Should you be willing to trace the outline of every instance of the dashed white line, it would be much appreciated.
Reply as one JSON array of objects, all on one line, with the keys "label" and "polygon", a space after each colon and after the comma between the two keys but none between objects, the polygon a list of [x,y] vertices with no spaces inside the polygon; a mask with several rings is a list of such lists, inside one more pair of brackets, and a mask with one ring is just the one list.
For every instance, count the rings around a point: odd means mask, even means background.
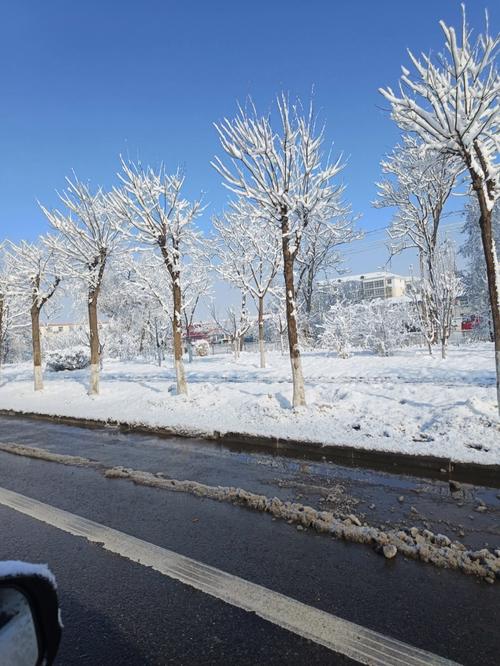
[{"label": "dashed white line", "polygon": [[84,518],[9,490],[0,488],[0,504],[78,537],[82,537],[91,542],[101,545],[104,549],[159,572],[236,607],[255,613],[265,620],[367,666],[396,666],[451,665],[456,663],[340,618],[271,590],[185,556]]}]

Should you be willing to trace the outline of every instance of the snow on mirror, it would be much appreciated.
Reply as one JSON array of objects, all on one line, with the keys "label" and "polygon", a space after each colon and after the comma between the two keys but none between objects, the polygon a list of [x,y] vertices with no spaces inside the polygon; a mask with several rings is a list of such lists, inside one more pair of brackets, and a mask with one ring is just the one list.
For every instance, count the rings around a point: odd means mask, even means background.
[{"label": "snow on mirror", "polygon": [[22,592],[14,588],[0,588],[0,664],[9,664],[9,666],[35,666],[38,661],[38,645],[36,629],[29,601]]}]

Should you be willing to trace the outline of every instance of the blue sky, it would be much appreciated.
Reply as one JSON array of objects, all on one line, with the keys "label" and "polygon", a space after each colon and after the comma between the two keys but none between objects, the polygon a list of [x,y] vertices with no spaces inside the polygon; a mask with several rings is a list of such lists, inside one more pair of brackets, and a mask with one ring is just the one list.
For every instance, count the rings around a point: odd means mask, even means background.
[{"label": "blue sky", "polygon": [[[455,0],[370,0],[342,2],[332,0],[172,1],[107,1],[20,0],[3,4],[0,28],[0,237],[32,239],[47,228],[36,199],[49,206],[56,205],[55,189],[64,187],[64,177],[74,169],[81,178],[108,187],[114,182],[119,153],[155,164],[162,160],[173,170],[179,163],[187,172],[189,196],[204,191],[209,207],[200,225],[207,229],[211,213],[221,209],[228,196],[208,161],[220,151],[212,123],[236,111],[236,101],[251,95],[260,109],[267,111],[276,93],[283,90],[307,100],[314,85],[316,106],[326,124],[328,140],[349,159],[344,178],[353,210],[364,215],[359,225],[368,230],[388,224],[391,212],[372,209],[381,156],[390,149],[398,138],[377,87],[396,84],[402,62],[407,64],[406,47],[418,52],[441,49],[442,40],[438,19],[460,23],[460,3]],[[349,259],[354,271],[375,269],[384,257],[381,234],[372,234]],[[468,2],[468,17],[475,30],[483,27],[484,3]],[[490,8],[490,23],[497,30],[499,13]]]}]

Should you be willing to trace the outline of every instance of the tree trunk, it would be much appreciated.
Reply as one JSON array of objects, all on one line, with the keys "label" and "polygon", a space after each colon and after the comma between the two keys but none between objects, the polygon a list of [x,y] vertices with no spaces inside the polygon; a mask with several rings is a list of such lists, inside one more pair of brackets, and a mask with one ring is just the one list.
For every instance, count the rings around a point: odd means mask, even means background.
[{"label": "tree trunk", "polygon": [[480,207],[480,218],[479,222],[480,226],[487,271],[488,286],[492,315],[494,339],[496,378],[496,392],[498,413],[500,414],[500,279],[498,261],[492,227],[492,211],[488,209],[483,191],[481,190],[476,190],[478,196]]},{"label": "tree trunk", "polygon": [[33,357],[34,379],[34,390],[39,391],[43,389],[42,361],[41,352],[40,329],[39,318],[40,320],[40,311],[36,303],[33,303],[31,310],[31,320],[32,342]]},{"label": "tree trunk", "polygon": [[313,298],[314,282],[314,266],[311,265],[307,274],[307,280],[305,290],[305,319],[302,324],[304,339],[307,343],[308,347],[310,345],[312,336],[311,331],[311,318]]},{"label": "tree trunk", "polygon": [[146,330],[146,326],[144,324],[141,329],[140,339],[139,346],[139,354],[142,355],[144,348],[144,342]]},{"label": "tree trunk", "polygon": [[155,340],[155,344],[157,355],[157,359],[158,367],[162,367],[162,358],[161,347],[160,338],[158,330],[158,323],[156,317],[154,320]]},{"label": "tree trunk", "polygon": [[[421,325],[425,328],[424,334],[428,349],[429,355],[432,356],[432,346],[434,335],[431,331],[431,324],[432,320],[430,314],[430,310],[427,305],[426,298],[422,288],[420,289],[421,299],[417,306],[420,310]],[[423,252],[419,251],[419,261],[421,285],[423,285],[425,279],[424,258]]]},{"label": "tree trunk", "polygon": [[281,225],[282,235],[282,246],[284,265],[284,276],[286,296],[287,329],[288,333],[289,350],[292,374],[293,388],[293,398],[292,402],[294,408],[306,405],[304,380],[302,370],[300,350],[298,342],[298,337],[296,313],[295,299],[294,276],[293,270],[294,264],[294,257],[290,250],[290,241],[289,237],[290,231],[288,218],[286,214],[282,213]]},{"label": "tree trunk", "polygon": [[88,296],[89,337],[90,341],[90,380],[89,395],[95,395],[99,394],[100,347],[98,327],[97,305],[98,289],[90,289]]},{"label": "tree trunk", "polygon": [[264,335],[264,297],[260,295],[258,302],[258,329],[259,341],[260,363],[261,368],[266,368],[266,357]]},{"label": "tree trunk", "polygon": [[180,284],[180,274],[176,272],[173,276],[172,286],[174,314],[173,315],[173,332],[174,354],[174,361],[176,374],[177,390],[177,394],[182,394],[187,395],[187,385],[184,368],[183,359],[182,332],[181,316],[182,312],[182,294]]}]

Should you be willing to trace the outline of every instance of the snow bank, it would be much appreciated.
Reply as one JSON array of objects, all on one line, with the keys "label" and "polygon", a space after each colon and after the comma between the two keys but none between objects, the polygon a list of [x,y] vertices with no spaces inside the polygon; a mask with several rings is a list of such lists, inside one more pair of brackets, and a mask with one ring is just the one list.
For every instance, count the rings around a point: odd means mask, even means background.
[{"label": "snow bank", "polygon": [[0,408],[71,417],[122,421],[134,424],[194,431],[203,434],[237,432],[387,451],[448,457],[455,461],[500,464],[500,422],[496,414],[493,345],[483,344],[451,348],[448,359],[432,358],[422,351],[405,350],[391,357],[379,357],[363,354],[341,359],[323,352],[305,353],[303,359],[308,407],[292,410],[289,359],[269,352],[269,368],[260,369],[258,354],[243,353],[237,363],[230,354],[198,358],[186,366],[189,389],[189,397],[175,395],[175,374],[173,368],[161,368],[145,363],[105,361],[100,396],[87,396],[87,370],[46,374],[44,391],[33,393],[30,364],[6,365],[0,390]]}]

